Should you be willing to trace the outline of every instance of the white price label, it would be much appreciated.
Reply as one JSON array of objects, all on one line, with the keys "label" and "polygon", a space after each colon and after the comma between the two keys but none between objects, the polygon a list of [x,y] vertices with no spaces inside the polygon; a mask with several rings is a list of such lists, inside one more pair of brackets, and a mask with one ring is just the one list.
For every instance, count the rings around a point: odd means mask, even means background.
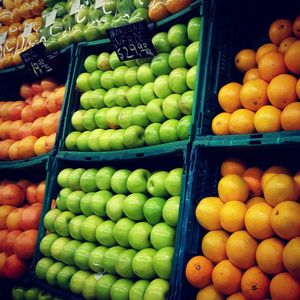
[{"label": "white price label", "polygon": [[80,0],[74,0],[74,1],[71,8],[70,13],[70,15],[76,14],[79,10],[80,8]]},{"label": "white price label", "polygon": [[29,36],[30,35],[32,31],[33,23],[26,23],[26,24],[23,31],[22,36],[25,37]]},{"label": "white price label", "polygon": [[105,0],[96,0],[95,3],[95,9],[97,9],[103,6],[104,6]]},{"label": "white price label", "polygon": [[4,44],[6,40],[8,32],[7,31],[0,34],[0,45]]},{"label": "white price label", "polygon": [[45,27],[47,27],[51,26],[54,22],[57,14],[57,10],[55,10],[57,9],[53,10],[47,14],[46,15]]}]

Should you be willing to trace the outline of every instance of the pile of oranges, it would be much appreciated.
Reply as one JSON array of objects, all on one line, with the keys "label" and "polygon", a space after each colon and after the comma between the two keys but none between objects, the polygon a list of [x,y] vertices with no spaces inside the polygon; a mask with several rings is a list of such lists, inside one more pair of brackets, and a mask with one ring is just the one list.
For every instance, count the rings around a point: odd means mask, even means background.
[{"label": "pile of oranges", "polygon": [[256,167],[247,168],[244,162],[235,158],[229,158],[222,163],[220,172],[222,176],[218,184],[218,197],[206,197],[199,202],[196,208],[196,217],[200,225],[208,231],[202,239],[202,255],[191,258],[186,267],[186,276],[189,283],[200,289],[197,295],[197,300],[206,300],[210,299],[219,300],[225,299],[232,300],[257,300],[271,298],[275,300],[300,300],[300,206],[298,202],[300,194],[300,171],[293,175],[289,170],[281,166],[272,166],[266,170]]},{"label": "pile of oranges", "polygon": [[224,112],[217,115],[212,121],[212,132],[216,135],[261,133],[272,132],[277,132],[283,130],[300,130],[300,82],[299,78],[300,72],[300,15],[292,22],[286,19],[279,19],[273,22],[269,28],[269,36],[271,43],[264,44],[255,51],[251,49],[245,49],[240,51],[235,58],[235,66],[244,76],[242,84],[237,82],[231,82],[223,86],[218,93],[218,102]]}]

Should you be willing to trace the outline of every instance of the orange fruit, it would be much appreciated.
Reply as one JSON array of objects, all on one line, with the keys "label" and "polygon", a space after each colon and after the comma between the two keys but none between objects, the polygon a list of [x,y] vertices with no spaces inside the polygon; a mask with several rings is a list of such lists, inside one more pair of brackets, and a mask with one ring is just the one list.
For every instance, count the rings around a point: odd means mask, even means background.
[{"label": "orange fruit", "polygon": [[261,79],[254,79],[256,80],[247,81],[242,87],[240,93],[240,100],[243,107],[252,111],[256,111],[260,108],[268,103],[268,94],[267,96],[268,83]]},{"label": "orange fruit", "polygon": [[246,165],[245,162],[238,158],[228,158],[222,162],[220,170],[222,176],[228,175],[230,174],[234,174],[242,176],[246,169]]},{"label": "orange fruit", "polygon": [[271,217],[271,224],[273,229],[278,236],[284,239],[290,240],[300,235],[300,217],[299,219],[300,211],[300,204],[296,202],[290,201],[284,201],[286,202],[279,203],[273,210]]},{"label": "orange fruit", "polygon": [[264,203],[265,201],[266,200],[262,197],[252,197],[254,198],[250,198],[246,203],[247,207],[249,208],[254,205],[258,203]]},{"label": "orange fruit", "polygon": [[210,284],[211,283],[211,279],[212,273],[214,266],[212,262],[210,260],[203,256],[196,256],[192,258],[191,258],[188,263],[187,263],[185,272],[188,282],[195,287],[201,288],[206,286]]},{"label": "orange fruit", "polygon": [[226,112],[222,112],[213,118],[212,123],[212,130],[213,134],[218,135],[226,135],[230,134],[229,129],[229,121],[231,117],[231,114]]},{"label": "orange fruit", "polygon": [[280,239],[276,238],[268,238],[270,239],[263,240],[258,246],[256,252],[256,258],[257,264],[262,271],[268,274],[273,275],[277,274],[284,271],[283,259],[282,258],[284,247],[285,245]]},{"label": "orange fruit", "polygon": [[285,39],[280,43],[278,50],[279,52],[284,54],[287,50],[290,45],[296,41],[297,41],[297,38],[293,37],[289,37]]},{"label": "orange fruit", "polygon": [[222,177],[218,184],[218,192],[220,199],[224,202],[233,201],[237,201],[246,202],[247,198],[248,198],[249,190],[247,184],[244,179],[240,176],[235,174],[230,174],[223,177]]},{"label": "orange fruit", "polygon": [[294,180],[291,176],[284,174],[278,174],[273,176],[265,183],[264,190],[264,197],[267,203],[268,202],[271,206],[275,207],[278,203],[285,201],[296,201],[298,196],[298,191],[297,186]]},{"label": "orange fruit", "polygon": [[283,110],[281,116],[281,125],[284,130],[300,130],[300,102],[295,102],[287,105]]},{"label": "orange fruit", "polygon": [[269,28],[269,37],[273,44],[278,45],[280,44],[282,40],[291,36],[292,36],[292,23],[290,20],[284,19],[279,19],[275,21],[274,21]]},{"label": "orange fruit", "polygon": [[[236,267],[228,260],[223,260],[214,267],[212,274],[212,281],[214,286],[216,290],[222,294],[229,295],[234,293],[240,290],[240,287],[242,275],[242,271]],[[208,297],[207,300],[209,299]]]},{"label": "orange fruit", "polygon": [[260,196],[262,193],[261,183],[261,179],[263,174],[263,170],[257,167],[250,167],[244,172],[242,176],[243,178],[246,182],[248,186],[250,194],[250,196]]},{"label": "orange fruit", "polygon": [[272,237],[274,234],[274,232],[271,225],[271,216],[273,209],[269,204],[265,203],[257,203],[249,208],[245,216],[245,225],[247,230],[254,238],[262,240],[268,238]]},{"label": "orange fruit", "polygon": [[297,80],[294,76],[287,74],[281,74],[272,79],[268,86],[267,93],[270,101],[272,105],[278,108],[282,109],[288,105],[288,104],[296,101],[297,100],[297,96],[296,91]]},{"label": "orange fruit", "polygon": [[243,202],[237,201],[230,201],[225,203],[223,207],[221,208],[219,216],[221,225],[226,231],[231,232],[235,232],[243,229],[245,224],[244,223],[245,215],[247,210],[247,206]]},{"label": "orange fruit", "polygon": [[300,40],[298,40],[290,45],[286,52],[284,56],[284,61],[286,65],[286,66],[291,72],[296,74],[299,75],[300,73]]},{"label": "orange fruit", "polygon": [[218,197],[206,197],[201,200],[198,204],[196,208],[196,216],[197,220],[201,226],[208,230],[215,230],[222,229],[219,218],[219,213],[221,209],[224,204]]},{"label": "orange fruit", "polygon": [[244,295],[240,292],[236,292],[238,293],[235,293],[226,298],[226,300],[247,300]]},{"label": "orange fruit", "polygon": [[297,187],[298,185],[298,190],[300,190],[300,171],[298,171],[294,176],[293,178],[296,183]]},{"label": "orange fruit", "polygon": [[300,298],[300,283],[293,277],[289,274],[285,272],[278,274],[273,277],[270,284],[270,292],[272,300],[299,300]]},{"label": "orange fruit", "polygon": [[263,44],[263,45],[259,47],[256,53],[256,62],[258,63],[259,61],[263,56],[265,54],[272,51],[275,52],[279,51],[278,50],[278,48],[275,44],[269,43],[265,44]]},{"label": "orange fruit", "polygon": [[244,231],[238,231],[232,234],[228,239],[226,246],[226,252],[229,260],[237,267],[241,269],[247,269],[255,265],[256,261],[255,255],[258,244],[256,241],[247,231],[243,230]]},{"label": "orange fruit", "polygon": [[243,274],[241,282],[241,287],[243,294],[244,296],[245,294],[246,299],[253,300],[259,300],[267,298],[269,294],[269,289],[270,281],[266,274],[263,273],[261,269],[256,266],[249,269]]},{"label": "orange fruit", "polygon": [[298,38],[300,38],[300,15],[298,15],[294,21],[293,24],[293,31],[294,35]]},{"label": "orange fruit", "polygon": [[243,78],[243,84],[247,82],[248,81],[258,79],[260,79],[260,74],[258,68],[253,68],[249,70],[245,73],[245,74]]},{"label": "orange fruit", "polygon": [[285,65],[284,59],[284,55],[282,53],[276,52],[271,51],[263,55],[263,57],[259,60],[258,64],[258,68],[262,79],[268,82],[270,82],[272,79],[281,74],[287,73],[287,69]]},{"label": "orange fruit", "polygon": [[227,259],[226,250],[226,243],[228,239],[229,235],[226,231],[222,230],[212,230],[214,231],[209,231],[203,238],[201,247],[203,255],[215,263],[218,263],[223,260]]},{"label": "orange fruit", "polygon": [[199,290],[196,297],[196,300],[225,300],[225,298],[216,290],[212,284],[210,285],[205,287]]},{"label": "orange fruit", "polygon": [[298,236],[288,242],[283,251],[283,263],[288,272],[299,280],[300,278],[300,237]]},{"label": "orange fruit", "polygon": [[254,121],[254,112],[247,109],[238,109],[237,111],[233,112],[229,121],[229,130],[231,134],[249,134],[255,132]]},{"label": "orange fruit", "polygon": [[254,50],[250,49],[243,49],[236,54],[235,59],[235,65],[238,70],[243,73],[245,73],[249,70],[256,67],[257,66],[256,59],[256,53]]},{"label": "orange fruit", "polygon": [[254,120],[254,124],[256,131],[260,133],[269,132],[277,132],[281,130],[281,110],[271,105],[266,105],[262,107],[255,113]]},{"label": "orange fruit", "polygon": [[218,100],[219,104],[225,112],[227,112],[231,113],[240,108],[241,108],[240,97],[240,91],[242,87],[242,85],[236,82],[232,82],[223,86],[219,91],[218,96]]},{"label": "orange fruit", "polygon": [[300,78],[297,82],[296,88],[296,92],[299,99],[300,99]]},{"label": "orange fruit", "polygon": [[265,183],[273,176],[277,174],[281,174],[292,175],[290,172],[290,171],[283,167],[279,166],[273,166],[269,168],[264,172],[261,182],[261,184],[264,191],[264,189]]}]

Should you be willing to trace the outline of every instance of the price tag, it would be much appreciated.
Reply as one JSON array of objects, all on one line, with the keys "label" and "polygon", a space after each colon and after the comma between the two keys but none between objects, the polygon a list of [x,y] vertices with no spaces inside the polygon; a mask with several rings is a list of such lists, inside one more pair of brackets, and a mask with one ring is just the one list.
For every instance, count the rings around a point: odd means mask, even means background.
[{"label": "price tag", "polygon": [[32,31],[33,23],[26,23],[26,24],[23,31],[22,36],[25,37],[29,36],[30,35]]},{"label": "price tag", "polygon": [[0,45],[4,44],[6,40],[8,32],[7,31],[0,34]]},{"label": "price tag", "polygon": [[69,14],[71,15],[75,14],[79,11],[80,7],[80,0],[74,0],[74,1],[71,7],[70,12]]},{"label": "price tag", "polygon": [[96,0],[95,3],[95,7],[94,5],[95,9],[101,8],[100,7],[104,6],[105,0]]},{"label": "price tag", "polygon": [[120,60],[123,61],[134,59],[152,57],[156,56],[156,51],[151,41],[148,27],[145,21],[135,23],[116,28],[112,28],[107,30],[108,36],[112,43],[113,47],[117,54]]},{"label": "price tag", "polygon": [[53,10],[47,14],[46,15],[45,27],[49,27],[50,26],[54,23],[57,13],[57,9]]}]

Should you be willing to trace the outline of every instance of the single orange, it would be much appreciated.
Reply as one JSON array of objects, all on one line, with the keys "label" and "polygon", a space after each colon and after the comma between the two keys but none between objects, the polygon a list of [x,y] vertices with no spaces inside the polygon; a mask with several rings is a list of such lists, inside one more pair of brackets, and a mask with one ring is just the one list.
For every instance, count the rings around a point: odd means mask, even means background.
[{"label": "single orange", "polygon": [[245,74],[243,78],[243,84],[247,82],[248,81],[256,79],[260,79],[260,74],[258,68],[253,68],[249,70],[245,73]]},{"label": "single orange", "polygon": [[213,118],[212,122],[212,126],[211,126],[213,134],[218,135],[226,135],[230,134],[229,129],[229,121],[231,117],[231,114],[226,112],[222,112]]},{"label": "single orange", "polygon": [[249,70],[256,67],[257,66],[256,59],[256,53],[254,50],[250,49],[243,49],[236,54],[235,59],[235,65],[238,70],[242,73],[246,73]]},{"label": "single orange", "polygon": [[295,74],[299,75],[300,73],[300,40],[298,40],[290,45],[286,52],[284,57],[284,61],[288,70]]},{"label": "single orange", "polygon": [[233,112],[229,121],[229,130],[231,134],[249,134],[255,132],[254,121],[254,117],[255,113],[254,112],[247,109],[239,109],[234,112]]},{"label": "single orange", "polygon": [[242,85],[236,82],[232,82],[223,86],[220,90],[218,94],[218,101],[220,105],[225,112],[227,112],[231,113],[240,108],[241,108],[240,97],[240,92]]},{"label": "single orange", "polygon": [[278,108],[271,105],[267,105],[262,107],[255,113],[254,120],[254,124],[256,131],[261,133],[268,132],[277,132],[281,130],[281,110]]},{"label": "single orange", "polygon": [[283,251],[283,264],[290,274],[299,280],[300,278],[300,237],[298,236],[288,242]]},{"label": "single orange", "polygon": [[294,21],[293,24],[293,31],[294,35],[298,38],[300,38],[300,15],[298,15]]},{"label": "single orange", "polygon": [[277,45],[270,43],[266,43],[268,44],[263,44],[263,45],[259,47],[256,53],[256,58],[257,64],[259,61],[263,56],[265,54],[271,51],[276,52],[278,51],[278,46],[275,46]]},{"label": "single orange", "polygon": [[281,125],[283,129],[288,131],[291,130],[300,130],[300,102],[293,102],[295,103],[291,103],[284,108],[281,115]]},{"label": "single orange", "polygon": [[279,19],[275,21],[274,21],[269,28],[269,37],[273,44],[279,45],[280,44],[282,40],[291,36],[292,36],[292,23],[290,20],[286,19]]},{"label": "single orange", "polygon": [[220,172],[222,176],[233,174],[240,175],[241,177],[246,170],[246,165],[244,161],[238,158],[234,157],[230,157],[223,161],[221,165]]}]

